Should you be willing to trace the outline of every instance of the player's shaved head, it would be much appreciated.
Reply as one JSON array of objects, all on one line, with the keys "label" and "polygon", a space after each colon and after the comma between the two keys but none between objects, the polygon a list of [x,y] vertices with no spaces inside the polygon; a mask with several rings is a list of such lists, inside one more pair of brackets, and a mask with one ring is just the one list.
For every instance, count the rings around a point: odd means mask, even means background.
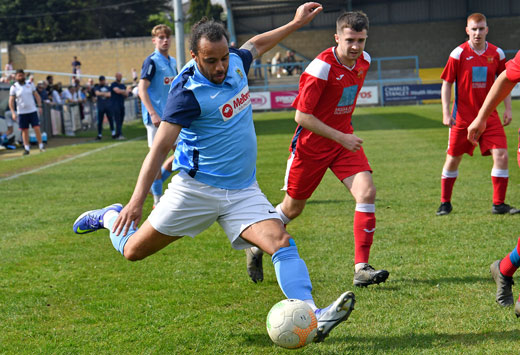
[{"label": "player's shaved head", "polygon": [[222,23],[203,17],[200,21],[193,25],[191,33],[190,44],[190,50],[197,55],[198,53],[198,48],[200,40],[203,36],[205,38],[211,42],[220,42],[224,37],[228,43],[229,41],[229,36],[225,28]]},{"label": "player's shaved head", "polygon": [[159,36],[160,34],[164,34],[168,37],[170,37],[172,34],[172,29],[168,26],[163,24],[159,24],[159,25],[154,26],[151,32],[152,38],[155,37]]},{"label": "player's shaved head", "polygon": [[482,21],[487,23],[487,21],[486,16],[481,13],[474,13],[470,15],[469,15],[467,19],[467,23],[471,22],[472,21],[476,23],[482,22]]},{"label": "player's shaved head", "polygon": [[366,14],[361,11],[356,11],[352,12],[345,12],[337,19],[336,24],[336,33],[340,33],[343,28],[350,28],[356,32],[360,32],[365,29],[368,33],[369,25],[369,20]]}]

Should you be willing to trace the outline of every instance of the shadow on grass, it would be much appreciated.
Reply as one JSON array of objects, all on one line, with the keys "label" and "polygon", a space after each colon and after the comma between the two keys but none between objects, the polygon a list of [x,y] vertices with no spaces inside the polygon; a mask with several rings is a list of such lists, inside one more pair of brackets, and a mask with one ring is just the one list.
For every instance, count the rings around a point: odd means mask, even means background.
[{"label": "shadow on grass", "polygon": [[350,343],[349,350],[356,350],[360,351],[369,349],[373,351],[382,351],[420,349],[424,350],[449,348],[455,345],[478,346],[479,344],[494,343],[494,347],[503,342],[510,342],[520,340],[520,336],[517,330],[512,330],[508,331],[480,332],[475,332],[448,334],[435,332],[427,334],[411,334],[396,336],[376,336],[369,334],[366,336],[350,336],[345,339],[335,338],[333,333],[326,343],[342,343],[346,342]]},{"label": "shadow on grass", "polygon": [[[383,113],[381,114],[362,114],[358,115],[354,114],[352,121],[353,126],[355,131],[379,130],[423,129],[443,128],[441,121],[433,120],[427,117],[411,113]],[[269,119],[255,120],[254,122],[257,135],[284,134],[293,134],[297,125],[293,118],[276,118],[274,119]]]},{"label": "shadow on grass", "polygon": [[[511,330],[509,331],[483,332],[475,332],[448,334],[435,332],[427,334],[410,334],[395,336],[375,336],[371,333],[366,336],[349,336],[346,338],[335,337],[332,332],[330,336],[325,342],[325,345],[345,343],[350,351],[356,350],[360,352],[369,350],[376,351],[388,351],[418,349],[423,350],[449,348],[455,345],[463,345],[472,346],[492,342],[496,345],[502,342],[520,341],[520,335],[517,330]],[[247,346],[270,348],[273,344],[266,333],[253,332],[244,334],[243,343]]]}]

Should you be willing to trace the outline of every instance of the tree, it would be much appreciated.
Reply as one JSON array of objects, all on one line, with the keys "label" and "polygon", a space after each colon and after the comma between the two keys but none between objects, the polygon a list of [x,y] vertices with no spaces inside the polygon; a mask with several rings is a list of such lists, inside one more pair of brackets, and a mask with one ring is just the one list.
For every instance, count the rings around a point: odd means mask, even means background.
[{"label": "tree", "polygon": [[30,43],[108,38],[113,38],[137,36],[146,36],[150,34],[149,15],[161,13],[171,8],[171,0],[47,0],[40,1],[27,0],[0,1],[0,38],[15,43]]},{"label": "tree", "polygon": [[217,4],[213,5],[210,0],[190,0],[190,7],[188,12],[188,16],[187,23],[190,27],[197,22],[204,16],[210,19],[220,20],[220,15],[223,11],[222,6]]}]

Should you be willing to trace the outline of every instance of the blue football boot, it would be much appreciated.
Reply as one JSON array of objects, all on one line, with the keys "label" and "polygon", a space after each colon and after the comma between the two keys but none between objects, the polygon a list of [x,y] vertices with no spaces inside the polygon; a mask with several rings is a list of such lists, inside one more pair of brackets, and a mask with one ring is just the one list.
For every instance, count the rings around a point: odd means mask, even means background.
[{"label": "blue football boot", "polygon": [[84,234],[88,233],[93,232],[104,227],[103,215],[110,210],[113,210],[119,213],[123,207],[121,204],[117,203],[118,204],[113,204],[104,208],[85,212],[79,216],[76,220],[73,225],[73,231],[77,234]]}]

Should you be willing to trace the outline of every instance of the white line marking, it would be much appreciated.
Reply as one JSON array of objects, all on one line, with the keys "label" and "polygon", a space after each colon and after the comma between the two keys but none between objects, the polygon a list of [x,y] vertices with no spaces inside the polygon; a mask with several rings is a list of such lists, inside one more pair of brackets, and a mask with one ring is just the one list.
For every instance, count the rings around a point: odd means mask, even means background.
[{"label": "white line marking", "polygon": [[78,159],[92,154],[101,151],[115,147],[125,143],[145,138],[143,136],[131,139],[125,142],[120,142],[116,143],[89,151],[80,154],[63,160],[46,165],[39,167],[35,169],[17,174],[12,175],[4,178],[0,178],[0,183],[4,181],[12,180],[22,176],[32,174],[43,170],[52,167]]}]

